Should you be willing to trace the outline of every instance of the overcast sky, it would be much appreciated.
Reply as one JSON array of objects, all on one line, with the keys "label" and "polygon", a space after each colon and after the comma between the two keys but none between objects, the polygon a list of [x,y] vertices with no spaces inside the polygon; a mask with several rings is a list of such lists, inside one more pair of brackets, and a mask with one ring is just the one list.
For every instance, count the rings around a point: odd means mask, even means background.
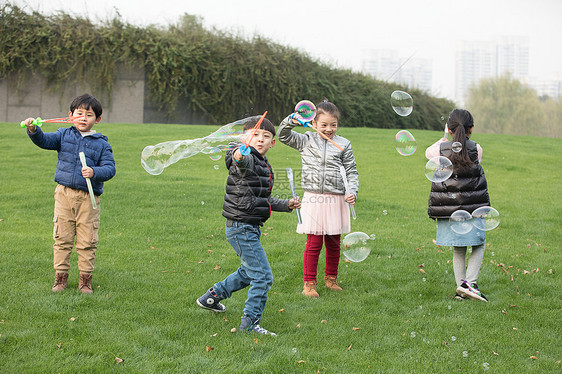
[{"label": "overcast sky", "polygon": [[542,79],[553,79],[562,75],[562,0],[402,0],[398,1],[360,0],[208,0],[161,0],[155,1],[135,0],[13,0],[12,3],[48,14],[58,10],[87,17],[94,21],[113,18],[118,12],[125,21],[137,25],[175,23],[184,12],[200,16],[205,26],[238,33],[249,37],[258,34],[282,44],[297,48],[336,66],[360,70],[363,54],[368,49],[397,49],[404,58],[410,56],[433,59],[433,93],[439,96],[453,98],[455,53],[458,41],[492,41],[494,37],[503,35],[528,37],[530,50],[530,75]]}]

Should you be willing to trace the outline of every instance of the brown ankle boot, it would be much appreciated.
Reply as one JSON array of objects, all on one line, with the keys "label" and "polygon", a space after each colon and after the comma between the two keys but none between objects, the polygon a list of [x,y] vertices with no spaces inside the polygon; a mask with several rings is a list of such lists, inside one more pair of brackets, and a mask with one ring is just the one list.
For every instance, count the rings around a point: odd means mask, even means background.
[{"label": "brown ankle boot", "polygon": [[52,292],[58,292],[62,291],[67,288],[68,273],[60,272],[55,272],[55,282],[52,288]]},{"label": "brown ankle boot", "polygon": [[312,281],[304,281],[304,284],[302,294],[305,296],[312,298],[318,298],[319,296],[318,292],[316,291],[316,287],[317,283]]},{"label": "brown ankle boot", "polygon": [[325,276],[324,280],[325,282],[325,286],[330,289],[336,291],[342,291],[342,288],[338,285],[336,276]]},{"label": "brown ankle boot", "polygon": [[91,281],[92,283],[92,274],[90,273],[84,273],[80,272],[79,277],[79,283],[78,287],[79,289],[82,293],[91,294],[93,291]]}]

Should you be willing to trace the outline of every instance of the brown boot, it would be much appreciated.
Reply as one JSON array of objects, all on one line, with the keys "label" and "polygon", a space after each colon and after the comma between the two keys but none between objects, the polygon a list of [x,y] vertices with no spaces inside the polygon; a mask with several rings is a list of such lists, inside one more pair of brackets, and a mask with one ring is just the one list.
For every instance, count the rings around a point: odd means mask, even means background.
[{"label": "brown boot", "polygon": [[316,287],[317,283],[312,281],[304,281],[304,284],[302,294],[305,296],[312,298],[318,298],[319,296],[318,292],[316,291]]},{"label": "brown boot", "polygon": [[325,286],[330,289],[336,291],[342,291],[342,288],[338,285],[336,276],[325,276],[324,280],[325,282]]},{"label": "brown boot", "polygon": [[79,277],[79,283],[78,287],[79,289],[82,293],[91,294],[93,291],[91,281],[92,283],[92,274],[90,273],[84,273],[80,272]]},{"label": "brown boot", "polygon": [[52,288],[52,292],[58,292],[62,291],[67,288],[68,273],[60,272],[55,272],[55,282]]}]

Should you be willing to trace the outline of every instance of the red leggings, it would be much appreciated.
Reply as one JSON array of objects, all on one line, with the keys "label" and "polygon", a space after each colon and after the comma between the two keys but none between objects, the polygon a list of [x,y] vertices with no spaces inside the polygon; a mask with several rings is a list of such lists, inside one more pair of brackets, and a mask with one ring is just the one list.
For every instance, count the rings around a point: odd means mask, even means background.
[{"label": "red leggings", "polygon": [[304,282],[316,281],[317,267],[322,246],[324,241],[326,248],[325,275],[328,276],[337,276],[340,254],[340,235],[317,235],[307,234],[307,240],[304,254],[303,265]]}]

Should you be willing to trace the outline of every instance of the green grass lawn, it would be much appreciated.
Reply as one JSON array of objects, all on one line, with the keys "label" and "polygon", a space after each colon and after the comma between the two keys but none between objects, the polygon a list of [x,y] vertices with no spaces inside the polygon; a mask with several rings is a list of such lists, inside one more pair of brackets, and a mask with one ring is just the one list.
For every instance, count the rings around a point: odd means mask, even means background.
[{"label": "green grass lawn", "polygon": [[[456,301],[451,248],[434,246],[435,223],[426,216],[430,184],[423,174],[425,148],[439,138],[440,132],[412,130],[419,146],[414,156],[402,157],[393,149],[396,130],[341,128],[338,133],[352,141],[360,176],[360,191],[352,230],[377,235],[370,257],[360,263],[340,262],[339,277],[344,293],[328,292],[320,286],[320,299],[312,300],[302,297],[302,256],[306,237],[295,233],[296,214],[274,213],[264,226],[262,240],[273,269],[274,281],[261,325],[279,334],[277,338],[231,333],[239,323],[246,295],[243,290],[224,302],[228,311],[218,315],[198,308],[194,300],[237,268],[240,262],[224,237],[224,221],[221,212],[226,176],[223,159],[214,162],[207,155],[198,155],[169,166],[160,176],[148,175],[140,165],[140,152],[148,144],[206,136],[217,128],[207,126],[100,124],[94,128],[108,136],[114,150],[118,174],[104,186],[99,247],[93,281],[94,295],[81,295],[77,289],[76,253],[72,255],[68,290],[55,295],[50,291],[54,278],[52,255],[53,178],[57,152],[38,149],[16,123],[1,123],[0,161],[0,373],[73,373],[77,372],[192,373],[424,373],[483,372],[485,362],[493,373],[560,372],[562,356],[560,253],[562,238],[562,139],[479,134],[476,127],[473,139],[484,147],[484,163],[492,205],[501,213],[501,225],[487,235],[486,253],[478,283],[491,302]],[[299,153],[279,142],[267,155],[277,175],[276,194],[288,194],[284,168],[300,169]],[[44,131],[55,131],[57,125],[45,124]]]}]

